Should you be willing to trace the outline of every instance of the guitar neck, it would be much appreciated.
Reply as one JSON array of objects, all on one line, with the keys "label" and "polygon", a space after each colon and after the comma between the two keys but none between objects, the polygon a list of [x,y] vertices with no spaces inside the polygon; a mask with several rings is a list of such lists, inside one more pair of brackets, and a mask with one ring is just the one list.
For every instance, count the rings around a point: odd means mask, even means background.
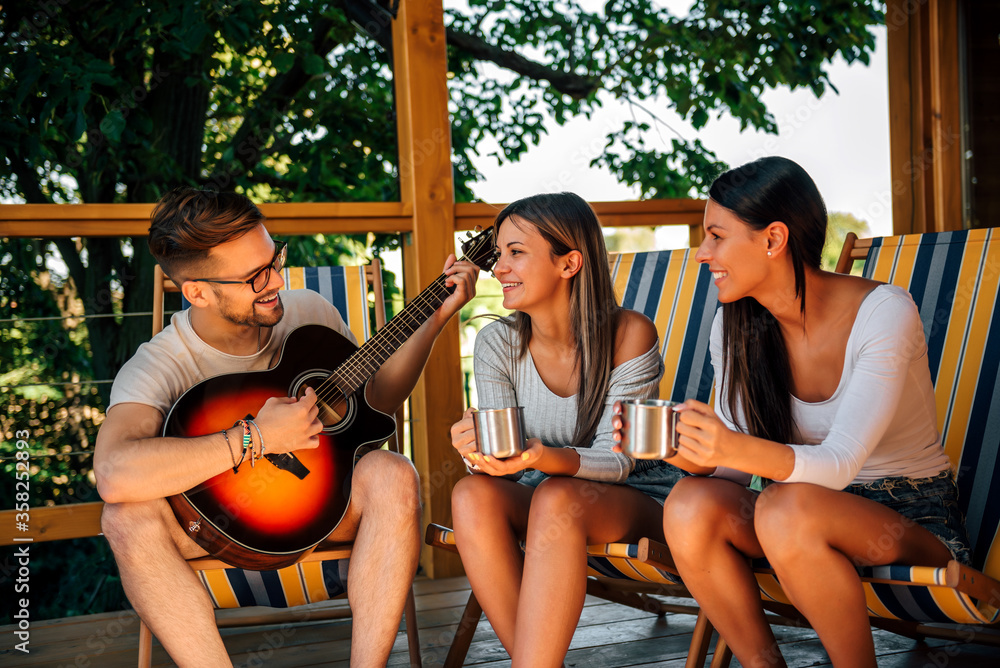
[{"label": "guitar neck", "polygon": [[445,286],[446,274],[441,274],[432,284],[425,289],[332,373],[344,395],[351,395],[367,382],[399,347],[415,333],[443,303],[454,289]]}]

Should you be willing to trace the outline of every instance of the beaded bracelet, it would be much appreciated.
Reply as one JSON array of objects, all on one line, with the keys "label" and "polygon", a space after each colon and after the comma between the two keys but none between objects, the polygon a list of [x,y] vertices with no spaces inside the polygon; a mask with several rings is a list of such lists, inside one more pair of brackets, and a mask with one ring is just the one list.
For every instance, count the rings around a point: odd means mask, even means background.
[{"label": "beaded bracelet", "polygon": [[[261,431],[259,427],[253,419],[249,419],[248,421],[254,428],[257,432],[260,445],[259,451],[256,457],[258,460],[264,456],[265,449],[263,436]],[[254,459],[253,452],[251,448],[251,461],[253,466]]]}]

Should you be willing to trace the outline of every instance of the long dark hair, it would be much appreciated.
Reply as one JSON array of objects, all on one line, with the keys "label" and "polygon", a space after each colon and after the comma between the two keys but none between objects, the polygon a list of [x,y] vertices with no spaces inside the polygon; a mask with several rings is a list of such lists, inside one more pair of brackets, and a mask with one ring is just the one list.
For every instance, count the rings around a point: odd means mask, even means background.
[{"label": "long dark hair", "polygon": [[[747,432],[751,435],[783,443],[792,443],[797,437],[792,412],[791,369],[783,336],[774,316],[752,297],[745,297],[723,306],[723,336],[724,360],[728,384],[726,402],[732,418],[737,416],[737,407],[742,408]],[[724,173],[715,180],[709,191],[709,198],[733,213],[754,230],[763,230],[773,222],[782,221],[788,228],[788,252],[792,262],[795,282],[795,294],[800,303],[800,312],[805,315],[805,273],[807,268],[819,269],[826,236],[827,214],[824,202],[813,180],[798,163],[780,157],[765,157]]]},{"label": "long dark hair", "polygon": [[[588,448],[598,428],[610,382],[616,336],[620,313],[609,272],[606,246],[599,221],[591,206],[576,194],[565,192],[532,196],[511,203],[500,212],[495,221],[495,235],[507,219],[516,216],[534,225],[549,245],[551,255],[558,257],[577,249],[583,256],[580,270],[571,280],[570,319],[577,350],[577,367],[579,371],[579,387],[577,395],[577,425],[573,446]],[[517,311],[508,322],[514,329],[520,341],[518,360],[526,354],[532,333],[530,315]]]}]

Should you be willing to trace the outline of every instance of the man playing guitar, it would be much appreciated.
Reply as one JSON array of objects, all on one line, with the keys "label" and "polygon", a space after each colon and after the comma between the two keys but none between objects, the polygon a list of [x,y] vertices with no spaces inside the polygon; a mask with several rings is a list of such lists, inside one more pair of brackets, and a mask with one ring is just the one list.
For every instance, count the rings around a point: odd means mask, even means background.
[{"label": "man playing guitar", "polygon": [[[241,195],[184,188],[165,194],[152,213],[149,242],[151,252],[192,306],[173,316],[169,327],[141,347],[116,377],[106,418],[97,438],[94,468],[101,497],[106,503],[101,525],[119,566],[125,592],[135,609],[179,666],[232,666],[216,626],[210,597],[185,560],[207,554],[180,526],[166,500],[234,467],[244,435],[240,426],[193,438],[160,437],[166,415],[179,396],[200,380],[219,374],[267,369],[274,362],[286,334],[299,325],[318,322],[354,340],[336,309],[319,295],[305,289],[278,294],[285,251],[269,237],[258,207]],[[351,666],[383,666],[387,662],[417,564],[420,543],[418,475],[407,458],[385,450],[373,450],[359,460],[354,468],[349,507],[328,541],[354,544],[347,590],[353,614]],[[450,257],[445,265],[446,284],[454,292],[381,367],[367,384],[367,401],[372,407],[391,416],[410,394],[443,325],[474,296],[479,267]],[[300,398],[270,397],[256,415],[253,439],[265,442],[268,455],[317,448],[320,430],[316,393],[309,387]]]}]

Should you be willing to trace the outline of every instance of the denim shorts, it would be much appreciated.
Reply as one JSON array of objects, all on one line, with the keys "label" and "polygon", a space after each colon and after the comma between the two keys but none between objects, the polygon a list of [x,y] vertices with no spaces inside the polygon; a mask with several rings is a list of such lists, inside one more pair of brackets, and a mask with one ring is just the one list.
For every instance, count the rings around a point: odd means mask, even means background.
[{"label": "denim shorts", "polygon": [[963,516],[957,501],[957,488],[949,469],[931,477],[918,479],[903,477],[890,477],[863,483],[856,483],[847,487],[844,491],[881,503],[929,531],[945,544],[955,560],[967,565],[971,563],[971,553]]},{"label": "denim shorts", "polygon": [[[688,475],[686,472],[662,460],[636,460],[635,467],[626,480],[620,483],[634,488],[653,498],[662,506],[674,485],[682,478]],[[525,472],[517,482],[532,487],[537,487],[548,475],[537,470],[532,469]]]}]

